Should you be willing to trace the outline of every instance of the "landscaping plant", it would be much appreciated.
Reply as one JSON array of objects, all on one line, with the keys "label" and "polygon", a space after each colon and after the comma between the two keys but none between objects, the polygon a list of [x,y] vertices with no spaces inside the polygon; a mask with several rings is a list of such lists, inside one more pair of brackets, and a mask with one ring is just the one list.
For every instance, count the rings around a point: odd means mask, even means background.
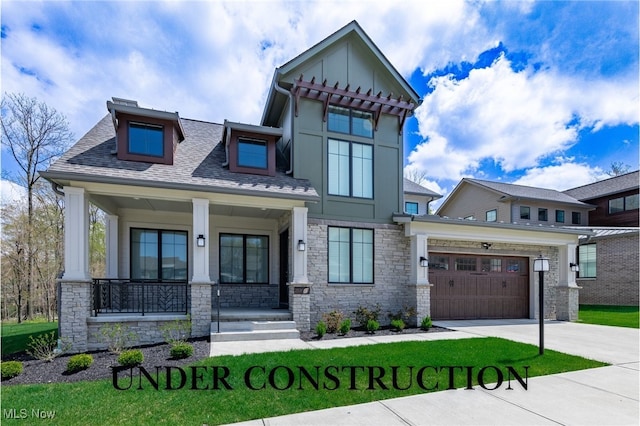
[{"label": "landscaping plant", "polygon": [[60,339],[61,347],[58,349],[58,339],[56,339],[56,331],[50,331],[52,332],[42,334],[35,336],[29,336],[29,342],[27,352],[30,355],[39,360],[50,362],[56,357],[64,353],[70,349],[70,344],[67,339]]},{"label": "landscaping plant", "polygon": [[93,361],[92,355],[88,354],[78,354],[69,358],[66,371],[69,373],[75,373],[88,368],[92,365]]},{"label": "landscaping plant", "polygon": [[101,338],[104,343],[106,343],[109,351],[115,354],[119,354],[132,345],[132,343],[136,337],[135,333],[131,331],[128,326],[120,323],[113,323],[111,324],[107,324],[102,327],[100,331]]},{"label": "landscaping plant", "polygon": [[144,356],[141,350],[137,349],[133,349],[129,350],[125,350],[119,355],[117,360],[120,365],[126,367],[134,367],[141,364],[144,360]]},{"label": "landscaping plant", "polygon": [[327,314],[323,314],[323,319],[327,326],[327,332],[332,333],[336,333],[339,329],[340,325],[344,319],[344,315],[341,311],[337,310],[333,310]]},{"label": "landscaping plant", "polygon": [[422,319],[420,327],[423,330],[428,331],[432,326],[432,321],[430,317],[431,316],[427,316]]},{"label": "landscaping plant", "polygon": [[23,366],[22,362],[16,361],[5,361],[0,363],[0,369],[1,379],[4,380],[12,378],[17,376],[23,372]]},{"label": "landscaping plant", "polygon": [[319,338],[321,338],[326,334],[327,330],[327,326],[325,322],[323,321],[319,321],[316,326],[315,331]]},{"label": "landscaping plant", "polygon": [[367,331],[371,334],[373,334],[379,329],[380,325],[378,321],[374,320],[368,320],[366,327]]},{"label": "landscaping plant", "polygon": [[359,306],[354,313],[356,322],[358,322],[361,327],[368,327],[368,322],[371,320],[378,322],[381,309],[380,305],[376,304],[374,309],[368,309],[367,307]]},{"label": "landscaping plant", "polygon": [[398,331],[402,331],[405,327],[405,322],[401,319],[393,319],[390,324],[393,330]]},{"label": "landscaping plant", "polygon": [[342,335],[345,335],[350,331],[351,327],[351,320],[348,318],[341,322],[339,329],[339,333]]}]

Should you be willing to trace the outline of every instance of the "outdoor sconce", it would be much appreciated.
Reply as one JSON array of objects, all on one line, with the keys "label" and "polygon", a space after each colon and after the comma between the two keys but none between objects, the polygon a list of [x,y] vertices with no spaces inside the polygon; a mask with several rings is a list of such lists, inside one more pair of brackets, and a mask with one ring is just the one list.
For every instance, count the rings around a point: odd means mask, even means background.
[{"label": "outdoor sconce", "polygon": [[420,256],[419,261],[420,266],[423,267],[428,267],[428,259],[423,256]]},{"label": "outdoor sconce", "polygon": [[203,234],[199,234],[196,240],[197,246],[198,247],[205,247],[205,238]]},{"label": "outdoor sconce", "polygon": [[491,243],[483,242],[481,244],[482,248],[485,248],[483,249],[488,250],[492,245]]},{"label": "outdoor sconce", "polygon": [[549,259],[545,258],[540,255],[539,257],[534,259],[534,271],[537,272],[548,272],[549,270]]},{"label": "outdoor sconce", "polygon": [[569,265],[572,272],[579,272],[579,265],[576,263],[570,263]]},{"label": "outdoor sconce", "polygon": [[542,253],[539,257],[534,259],[534,271],[539,273],[539,354],[542,355],[544,354],[544,287],[544,272],[549,271],[549,259],[542,256]]},{"label": "outdoor sconce", "polygon": [[306,244],[304,240],[300,239],[297,246],[298,251],[305,251],[306,249]]}]

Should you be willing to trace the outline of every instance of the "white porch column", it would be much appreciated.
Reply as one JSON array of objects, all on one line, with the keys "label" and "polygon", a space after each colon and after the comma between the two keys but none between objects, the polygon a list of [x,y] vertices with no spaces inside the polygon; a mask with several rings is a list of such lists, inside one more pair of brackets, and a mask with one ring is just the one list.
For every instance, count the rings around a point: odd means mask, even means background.
[{"label": "white porch column", "polygon": [[[209,267],[209,252],[210,248],[209,223],[209,200],[205,199],[200,199],[192,198],[193,208],[193,230],[192,241],[193,263],[193,271],[192,282],[202,282],[207,283],[211,282]],[[197,247],[197,239],[199,235],[204,236],[205,240],[204,247]]]},{"label": "white porch column", "polygon": [[305,207],[292,207],[291,225],[292,267],[293,268],[292,275],[293,278],[291,282],[296,284],[301,283],[309,283],[307,272],[307,250],[302,251],[298,250],[298,245],[299,241],[307,242],[307,213],[308,209]]},{"label": "white porch column", "polygon": [[64,263],[65,269],[63,277],[64,280],[90,280],[89,267],[89,234],[88,201],[86,197],[84,188],[70,187],[64,187],[65,199],[65,245],[64,251],[65,256]]},{"label": "white porch column", "polygon": [[119,275],[118,266],[119,259],[118,254],[119,245],[118,236],[119,229],[118,228],[119,217],[115,215],[106,215],[106,222],[106,278],[118,278]]},{"label": "white porch column", "polygon": [[424,234],[416,234],[411,237],[411,268],[412,276],[411,282],[420,285],[424,285],[429,284],[428,271],[428,267],[420,266],[420,258],[428,259],[428,249],[427,236]]},{"label": "white porch column", "polygon": [[556,290],[557,303],[556,312],[556,320],[574,321],[578,319],[579,303],[579,288],[575,282],[576,273],[571,270],[570,263],[577,263],[576,255],[577,243],[571,243],[558,247],[558,273],[559,279],[558,286]]}]

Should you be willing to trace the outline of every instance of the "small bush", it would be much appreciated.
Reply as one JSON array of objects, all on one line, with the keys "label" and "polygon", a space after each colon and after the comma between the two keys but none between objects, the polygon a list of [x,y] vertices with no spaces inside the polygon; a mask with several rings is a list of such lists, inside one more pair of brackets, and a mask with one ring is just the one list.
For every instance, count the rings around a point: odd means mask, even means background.
[{"label": "small bush", "polygon": [[0,363],[0,371],[2,380],[6,380],[17,376],[23,372],[23,366],[22,362],[18,361],[5,361]]},{"label": "small bush", "polygon": [[332,333],[336,333],[338,330],[344,318],[344,314],[338,310],[333,310],[327,314],[323,314],[323,319],[327,326],[327,332]]},{"label": "small bush", "polygon": [[378,321],[374,320],[369,320],[366,325],[367,331],[371,334],[373,334],[379,329],[380,325]]},{"label": "small bush", "polygon": [[92,365],[93,361],[93,357],[89,354],[79,354],[71,357],[68,362],[66,371],[70,373],[75,373],[88,368]]},{"label": "small bush", "polygon": [[129,327],[121,323],[110,323],[112,324],[107,324],[100,329],[101,340],[107,344],[108,349],[111,353],[118,354],[122,353],[126,348],[130,347],[136,336],[134,332],[130,331]]},{"label": "small bush", "polygon": [[144,356],[141,350],[135,349],[130,350],[125,350],[119,355],[117,360],[120,365],[126,367],[133,367],[141,364],[144,360]]},{"label": "small bush", "polygon": [[191,330],[191,319],[185,320],[177,320],[169,322],[161,327],[160,327],[163,337],[166,342],[172,346],[178,343],[185,343],[190,336]]},{"label": "small bush", "polygon": [[327,330],[327,326],[325,322],[323,321],[319,321],[316,326],[315,331],[319,338],[321,338],[326,334]]},{"label": "small bush", "polygon": [[340,334],[343,335],[347,334],[350,331],[351,327],[351,320],[348,318],[347,318],[340,324],[339,331]]},{"label": "small bush", "polygon": [[406,326],[404,321],[401,319],[393,319],[390,324],[392,328],[393,329],[397,331],[402,331],[405,327]]},{"label": "small bush", "polygon": [[193,347],[190,343],[184,342],[180,342],[172,345],[171,344],[170,355],[172,359],[182,359],[187,358],[193,355]]},{"label": "small bush", "polygon": [[421,322],[420,328],[423,330],[429,330],[432,326],[432,321],[430,317],[428,316],[426,316]]},{"label": "small bush", "polygon": [[415,317],[417,316],[417,312],[416,308],[412,307],[404,306],[402,309],[394,313],[389,311],[388,316],[391,321],[396,320],[403,320],[405,323],[405,325],[411,323],[415,324]]},{"label": "small bush", "polygon": [[364,327],[368,325],[368,321],[372,320],[378,322],[381,309],[380,305],[376,304],[375,308],[371,309],[361,306],[358,307],[356,311],[354,311],[355,319],[359,324],[359,325]]},{"label": "small bush", "polygon": [[70,345],[66,339],[61,339],[61,349],[58,348],[58,339],[56,339],[56,332],[54,331],[53,331],[35,336],[29,336],[29,340],[27,352],[30,355],[39,360],[50,362],[56,357],[67,351],[70,347]]}]

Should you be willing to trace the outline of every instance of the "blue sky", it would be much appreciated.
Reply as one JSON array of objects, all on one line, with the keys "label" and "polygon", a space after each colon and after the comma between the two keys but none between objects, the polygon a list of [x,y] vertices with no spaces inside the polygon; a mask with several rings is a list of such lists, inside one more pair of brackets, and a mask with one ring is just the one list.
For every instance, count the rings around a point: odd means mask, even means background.
[{"label": "blue sky", "polygon": [[[272,71],[355,18],[424,100],[406,126],[405,169],[425,174],[424,185],[446,196],[463,176],[564,190],[606,177],[614,161],[638,170],[639,98],[639,5],[638,1],[511,2],[405,1],[369,1],[134,2],[2,1],[1,56],[2,92],[21,92],[41,100],[65,115],[78,139],[106,114],[106,101],[113,96],[137,100],[141,106],[180,113],[182,117],[222,123],[224,119],[259,124]],[[2,166],[5,171],[14,171],[9,155],[3,149]]]}]

